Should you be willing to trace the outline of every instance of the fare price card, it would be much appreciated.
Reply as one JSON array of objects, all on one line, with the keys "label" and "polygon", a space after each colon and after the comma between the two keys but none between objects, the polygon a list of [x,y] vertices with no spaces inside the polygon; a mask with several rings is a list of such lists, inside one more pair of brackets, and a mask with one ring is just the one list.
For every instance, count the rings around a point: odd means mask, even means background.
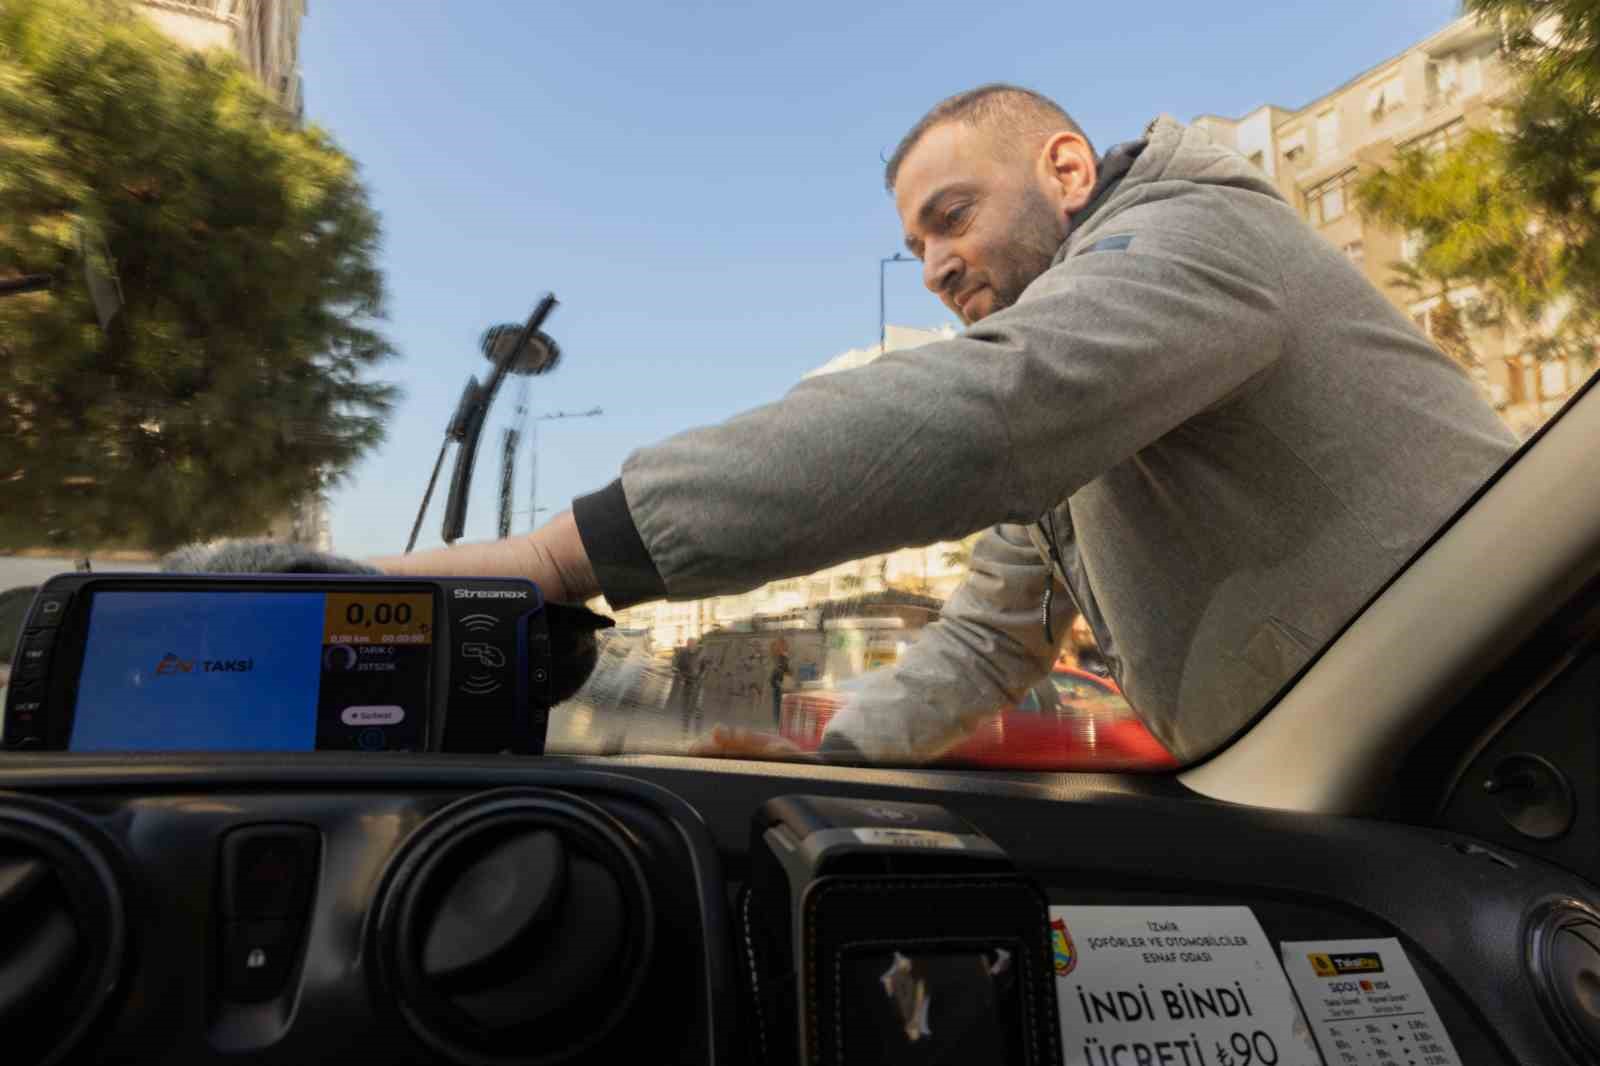
[{"label": "fare price card", "polygon": [[1331,1066],[1459,1066],[1460,1059],[1405,952],[1396,938],[1290,942],[1281,944],[1283,962]]},{"label": "fare price card", "polygon": [[1072,1066],[1319,1066],[1323,1063],[1270,941],[1249,907],[1052,906],[1050,910],[1058,1002],[1065,1062]]}]

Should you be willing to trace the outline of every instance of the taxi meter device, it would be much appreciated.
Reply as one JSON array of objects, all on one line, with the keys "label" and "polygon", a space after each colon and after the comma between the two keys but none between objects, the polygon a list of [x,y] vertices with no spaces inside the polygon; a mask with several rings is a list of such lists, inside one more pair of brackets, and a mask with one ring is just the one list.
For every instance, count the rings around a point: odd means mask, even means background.
[{"label": "taxi meter device", "polygon": [[548,709],[577,689],[594,665],[594,632],[612,622],[583,608],[546,603],[536,585],[525,580],[368,577],[351,575],[67,575],[53,577],[37,593],[19,637],[0,736],[4,749],[81,752],[174,751],[430,751],[542,753]]}]

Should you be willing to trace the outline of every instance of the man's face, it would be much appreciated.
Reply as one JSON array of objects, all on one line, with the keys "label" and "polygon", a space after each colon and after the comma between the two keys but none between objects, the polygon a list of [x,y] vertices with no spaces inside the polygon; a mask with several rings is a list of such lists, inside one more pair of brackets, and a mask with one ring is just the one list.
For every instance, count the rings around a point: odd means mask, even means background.
[{"label": "man's face", "polygon": [[959,122],[945,122],[927,131],[902,162],[893,192],[909,250],[924,263],[924,285],[968,325],[1014,303],[1025,288],[1049,267],[1066,233],[1066,216],[1053,201],[1047,173],[1032,160],[999,152],[984,133]]}]

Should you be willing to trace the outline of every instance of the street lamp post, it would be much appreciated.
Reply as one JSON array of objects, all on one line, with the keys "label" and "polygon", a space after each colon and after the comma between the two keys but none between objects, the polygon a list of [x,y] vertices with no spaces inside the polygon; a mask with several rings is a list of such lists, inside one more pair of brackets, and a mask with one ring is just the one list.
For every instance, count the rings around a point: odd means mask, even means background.
[{"label": "street lamp post", "polygon": [[600,417],[605,413],[597,406],[586,411],[578,412],[559,411],[546,413],[533,419],[530,428],[530,488],[531,492],[529,525],[532,529],[537,526],[538,515],[543,509],[537,506],[538,423],[544,421]]},{"label": "street lamp post", "polygon": [[916,262],[916,260],[897,251],[893,256],[880,259],[880,355],[884,353],[886,342],[885,291],[885,269],[887,264],[893,262]]}]

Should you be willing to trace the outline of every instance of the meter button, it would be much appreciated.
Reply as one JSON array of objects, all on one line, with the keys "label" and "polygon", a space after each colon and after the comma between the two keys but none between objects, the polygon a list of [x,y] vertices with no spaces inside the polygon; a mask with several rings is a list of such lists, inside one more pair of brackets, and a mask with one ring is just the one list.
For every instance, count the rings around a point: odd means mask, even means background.
[{"label": "meter button", "polygon": [[65,614],[71,594],[63,592],[47,592],[36,595],[27,624],[29,628],[52,628],[58,626]]},{"label": "meter button", "polygon": [[35,680],[11,685],[5,719],[4,747],[10,748],[39,747],[43,744],[45,708],[42,685]]},{"label": "meter button", "polygon": [[43,677],[49,662],[55,634],[53,630],[43,629],[25,630],[15,660],[18,680],[31,680]]},{"label": "meter button", "polygon": [[350,727],[395,725],[401,723],[405,717],[405,709],[397,705],[362,705],[346,707],[341,713],[340,717],[343,724]]}]

